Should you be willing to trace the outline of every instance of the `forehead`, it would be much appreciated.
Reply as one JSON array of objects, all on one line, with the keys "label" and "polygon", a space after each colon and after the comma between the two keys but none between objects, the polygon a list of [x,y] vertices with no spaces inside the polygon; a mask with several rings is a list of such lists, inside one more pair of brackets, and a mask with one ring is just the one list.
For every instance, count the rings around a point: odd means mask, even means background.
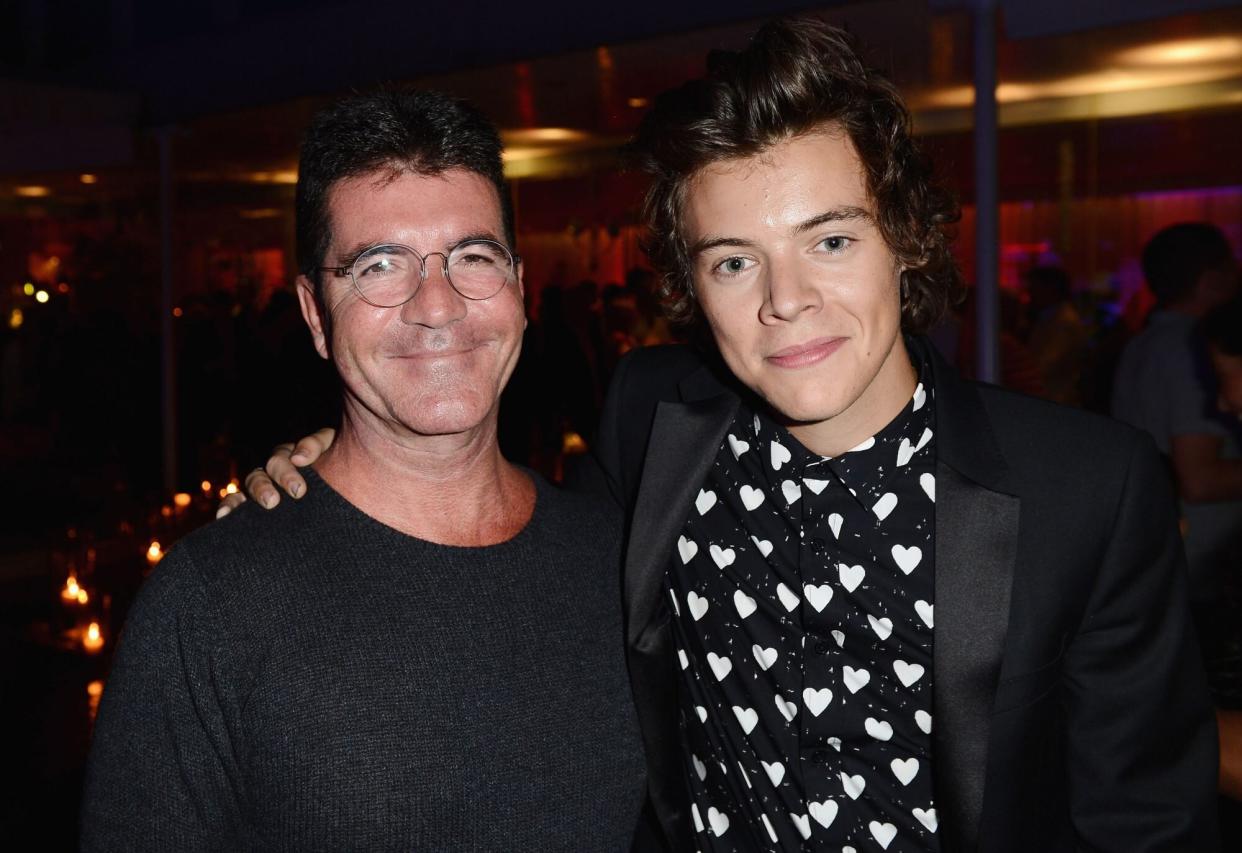
[{"label": "forehead", "polygon": [[752,156],[716,162],[700,169],[686,184],[683,199],[684,219],[690,241],[723,230],[760,227],[783,228],[802,222],[835,207],[851,206],[873,211],[864,168],[848,134],[832,125],[778,142]]},{"label": "forehead", "polygon": [[418,243],[427,243],[438,249],[443,241],[462,236],[489,233],[503,240],[503,221],[499,193],[491,181],[475,172],[463,169],[451,169],[434,175],[403,171],[380,170],[338,181],[330,190],[328,200],[333,245],[337,247],[371,241],[407,242],[419,249]]}]

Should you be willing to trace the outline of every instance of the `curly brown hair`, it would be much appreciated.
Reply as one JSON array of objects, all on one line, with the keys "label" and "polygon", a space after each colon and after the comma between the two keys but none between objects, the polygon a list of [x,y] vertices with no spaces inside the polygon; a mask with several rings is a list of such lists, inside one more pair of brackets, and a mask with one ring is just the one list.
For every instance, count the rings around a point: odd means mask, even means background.
[{"label": "curly brown hair", "polygon": [[717,162],[754,156],[781,142],[828,125],[846,131],[863,165],[880,232],[901,266],[902,327],[907,333],[920,334],[936,323],[961,290],[961,276],[948,247],[960,211],[955,198],[934,181],[930,164],[913,141],[911,117],[898,91],[886,77],[865,65],[845,32],[812,18],[780,19],[762,26],[745,50],[710,54],[707,75],[659,96],[628,149],[636,165],[653,179],[642,210],[648,233],[644,248],[661,278],[660,292],[670,321],[689,327],[699,318],[687,244],[682,231],[682,212],[688,183],[701,169]]}]

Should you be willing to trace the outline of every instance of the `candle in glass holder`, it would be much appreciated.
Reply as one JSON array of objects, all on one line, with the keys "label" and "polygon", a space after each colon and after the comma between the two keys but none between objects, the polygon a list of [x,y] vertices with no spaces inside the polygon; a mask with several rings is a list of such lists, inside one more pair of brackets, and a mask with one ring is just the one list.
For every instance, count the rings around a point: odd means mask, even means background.
[{"label": "candle in glass holder", "polygon": [[99,652],[104,647],[104,640],[100,626],[98,622],[92,621],[87,628],[82,638],[83,647],[88,652],[93,654]]},{"label": "candle in glass holder", "polygon": [[191,505],[191,495],[187,493],[178,493],[174,495],[173,502],[177,512],[181,512]]},{"label": "candle in glass holder", "polygon": [[162,546],[158,540],[153,540],[146,552],[146,558],[149,564],[153,567],[162,559],[163,555]]}]

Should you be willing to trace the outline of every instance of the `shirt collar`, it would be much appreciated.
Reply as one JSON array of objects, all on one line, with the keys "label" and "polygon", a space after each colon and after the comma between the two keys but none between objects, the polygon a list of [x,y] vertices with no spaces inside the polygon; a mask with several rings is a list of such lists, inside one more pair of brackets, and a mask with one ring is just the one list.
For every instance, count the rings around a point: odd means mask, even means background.
[{"label": "shirt collar", "polygon": [[765,409],[751,415],[750,431],[762,445],[768,439],[776,441],[790,451],[789,470],[806,479],[837,479],[863,506],[870,507],[881,494],[893,473],[915,457],[932,452],[933,404],[934,393],[931,365],[913,348],[907,348],[918,377],[914,393],[898,415],[873,436],[837,457],[824,457],[809,451],[785,427],[774,420]]}]

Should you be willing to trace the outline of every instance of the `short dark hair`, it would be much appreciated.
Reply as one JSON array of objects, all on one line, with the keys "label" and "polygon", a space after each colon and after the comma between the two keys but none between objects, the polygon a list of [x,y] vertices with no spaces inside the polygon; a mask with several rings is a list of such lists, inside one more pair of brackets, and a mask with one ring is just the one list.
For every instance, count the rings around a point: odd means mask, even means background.
[{"label": "short dark hair", "polygon": [[901,277],[903,330],[920,334],[934,324],[961,291],[961,276],[948,247],[951,236],[948,227],[960,217],[956,200],[933,180],[931,166],[913,141],[911,117],[898,91],[886,77],[866,66],[844,31],[808,17],[766,23],[741,52],[713,52],[708,59],[708,75],[661,95],[642,123],[629,151],[639,167],[653,178],[644,205],[648,256],[661,277],[661,293],[670,319],[686,326],[698,318],[687,245],[681,229],[686,188],[693,176],[712,163],[754,156],[783,141],[831,124],[846,132],[863,165],[868,192],[876,206],[877,225],[888,246],[904,268]]},{"label": "short dark hair", "polygon": [[1172,225],[1161,230],[1148,241],[1142,252],[1141,263],[1146,281],[1161,306],[1176,303],[1190,296],[1203,274],[1233,261],[1232,248],[1222,231],[1214,225],[1204,222],[1190,222]]},{"label": "short dark hair", "polygon": [[501,139],[495,127],[480,111],[465,101],[439,92],[408,89],[388,89],[345,98],[316,113],[302,138],[296,195],[296,233],[298,270],[313,281],[318,292],[320,285],[319,272],[332,238],[328,202],[331,190],[339,181],[375,172],[388,172],[394,178],[405,173],[435,175],[458,168],[477,173],[495,185],[500,200],[505,240],[513,247],[514,237],[511,199],[503,174]]}]

